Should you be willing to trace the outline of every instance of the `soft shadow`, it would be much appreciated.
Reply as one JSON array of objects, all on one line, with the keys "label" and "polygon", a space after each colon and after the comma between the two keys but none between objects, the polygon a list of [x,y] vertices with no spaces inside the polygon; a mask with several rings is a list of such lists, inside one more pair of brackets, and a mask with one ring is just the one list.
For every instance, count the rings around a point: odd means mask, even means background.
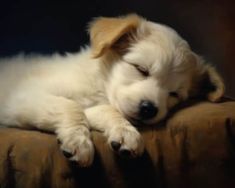
[{"label": "soft shadow", "polygon": [[109,178],[107,177],[105,169],[101,161],[101,159],[97,151],[95,151],[95,155],[93,163],[91,166],[92,167],[87,167],[83,168],[79,167],[77,163],[75,162],[69,162],[69,164],[71,171],[71,177],[75,182],[75,183],[74,187],[85,188],[93,187],[102,188],[107,188],[111,187],[111,185],[109,181]]},{"label": "soft shadow", "polygon": [[142,188],[144,187],[149,188],[163,188],[167,187],[166,184],[165,170],[164,165],[164,161],[163,157],[159,157],[157,165],[154,165],[147,151],[145,151],[143,155],[141,157],[133,159],[127,159],[116,156],[115,159],[121,172],[123,176],[123,180],[127,188]]}]

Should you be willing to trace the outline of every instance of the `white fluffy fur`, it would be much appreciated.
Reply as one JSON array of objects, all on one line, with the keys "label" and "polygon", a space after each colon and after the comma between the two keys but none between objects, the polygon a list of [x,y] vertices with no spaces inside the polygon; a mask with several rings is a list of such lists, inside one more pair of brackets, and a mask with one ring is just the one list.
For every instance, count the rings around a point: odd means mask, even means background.
[{"label": "white fluffy fur", "polygon": [[[135,29],[134,43],[128,46],[128,52],[120,56],[111,58],[107,65],[103,56],[96,58],[92,58],[93,48],[88,47],[75,54],[67,54],[66,56],[56,55],[46,57],[36,56],[27,57],[23,56],[2,59],[0,65],[0,105],[0,122],[5,125],[26,128],[37,128],[43,130],[55,132],[62,143],[60,148],[73,154],[70,159],[78,161],[81,166],[86,166],[92,163],[94,151],[89,129],[104,131],[109,143],[115,141],[121,143],[121,149],[129,149],[134,157],[142,154],[144,147],[143,141],[139,133],[131,123],[133,119],[138,120],[138,107],[141,100],[151,100],[159,110],[158,114],[152,119],[140,122],[144,124],[153,124],[165,117],[169,109],[182,100],[187,99],[195,77],[200,77],[206,70],[204,64],[190,49],[187,43],[172,29],[166,26],[151,22],[137,16],[133,16],[140,21]],[[137,65],[149,72],[149,76],[145,77],[136,69]],[[178,92],[179,98],[168,96],[171,91]],[[90,28],[94,29],[100,20],[96,19]],[[128,28],[123,34],[129,32]],[[116,19],[126,19],[125,17]]]}]

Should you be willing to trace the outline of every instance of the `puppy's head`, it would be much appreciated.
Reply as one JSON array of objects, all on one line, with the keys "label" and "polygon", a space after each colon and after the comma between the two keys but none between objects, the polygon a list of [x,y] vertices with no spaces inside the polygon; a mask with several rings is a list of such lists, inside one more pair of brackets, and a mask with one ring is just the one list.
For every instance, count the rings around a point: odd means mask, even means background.
[{"label": "puppy's head", "polygon": [[140,122],[146,124],[153,124],[164,118],[169,110],[174,106],[192,96],[205,96],[212,102],[218,101],[224,95],[224,85],[221,78],[214,68],[204,63],[203,59],[193,52],[186,41],[179,36],[176,31],[166,26],[148,21],[134,14],[125,17],[113,18],[98,18],[90,24],[90,33],[92,50],[94,58],[100,58],[103,63],[108,65],[107,93],[110,103],[118,109],[126,118],[135,123]]}]

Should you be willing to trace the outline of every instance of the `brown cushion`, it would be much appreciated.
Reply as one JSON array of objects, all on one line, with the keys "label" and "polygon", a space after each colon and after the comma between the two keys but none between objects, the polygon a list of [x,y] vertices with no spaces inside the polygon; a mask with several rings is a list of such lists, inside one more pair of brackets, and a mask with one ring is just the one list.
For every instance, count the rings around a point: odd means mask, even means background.
[{"label": "brown cushion", "polygon": [[67,161],[61,153],[57,144],[55,136],[50,134],[34,131],[22,130],[10,128],[4,128],[0,129],[0,187],[18,187],[22,188],[27,187],[31,188],[44,187],[64,187],[62,188],[74,187],[161,187],[235,187],[235,102],[229,100],[220,103],[198,102],[191,102],[185,107],[172,113],[167,120],[154,127],[144,128],[140,128],[145,141],[146,151],[142,157],[135,159],[122,159],[114,154],[108,146],[105,139],[101,133],[93,132],[93,137],[96,148],[96,154],[94,163],[90,168],[84,169],[78,168],[76,164]]}]

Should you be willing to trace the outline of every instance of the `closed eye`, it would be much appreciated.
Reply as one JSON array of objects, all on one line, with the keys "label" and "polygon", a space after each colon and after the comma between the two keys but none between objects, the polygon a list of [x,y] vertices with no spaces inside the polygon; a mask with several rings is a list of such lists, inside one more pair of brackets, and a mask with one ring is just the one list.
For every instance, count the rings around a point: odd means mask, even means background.
[{"label": "closed eye", "polygon": [[169,92],[169,96],[177,98],[179,98],[179,94],[178,93],[173,91],[174,92]]},{"label": "closed eye", "polygon": [[149,71],[145,68],[138,65],[132,64],[130,65],[132,65],[144,76],[146,77],[149,76]]}]

